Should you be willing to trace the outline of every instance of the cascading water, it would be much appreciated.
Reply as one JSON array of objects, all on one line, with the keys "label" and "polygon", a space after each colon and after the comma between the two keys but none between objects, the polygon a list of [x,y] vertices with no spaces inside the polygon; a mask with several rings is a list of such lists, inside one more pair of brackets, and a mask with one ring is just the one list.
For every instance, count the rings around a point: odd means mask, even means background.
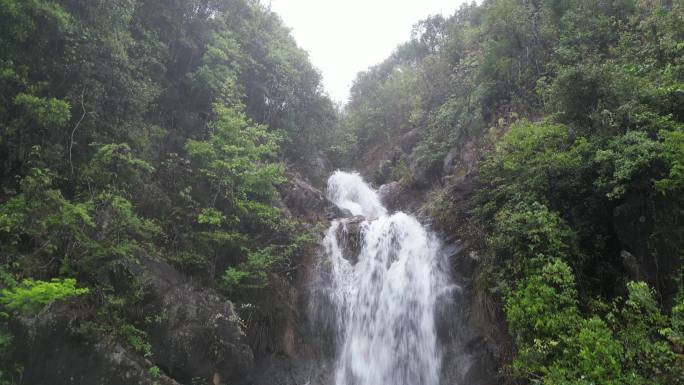
[{"label": "cascading water", "polygon": [[[334,220],[323,241],[325,254],[323,264],[327,272],[324,280],[326,301],[333,309],[335,337],[338,346],[335,379],[336,385],[438,385],[440,376],[441,353],[438,345],[435,324],[435,308],[437,297],[449,283],[439,257],[437,240],[413,217],[401,212],[388,214],[375,191],[366,184],[358,174],[337,171],[328,179],[328,198],[342,209],[348,210],[356,217]],[[349,229],[353,222],[355,230]]]}]

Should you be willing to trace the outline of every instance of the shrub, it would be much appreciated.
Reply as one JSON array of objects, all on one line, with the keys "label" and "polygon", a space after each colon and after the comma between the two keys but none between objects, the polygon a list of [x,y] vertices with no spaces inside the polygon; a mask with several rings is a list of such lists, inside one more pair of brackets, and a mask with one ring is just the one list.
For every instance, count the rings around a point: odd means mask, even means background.
[{"label": "shrub", "polygon": [[23,313],[35,313],[48,304],[58,300],[63,300],[70,297],[82,295],[89,292],[89,288],[76,288],[76,279],[68,278],[63,280],[54,278],[50,282],[28,279],[23,280],[20,285],[12,288],[2,290],[0,298],[0,302],[9,309],[19,311]]}]

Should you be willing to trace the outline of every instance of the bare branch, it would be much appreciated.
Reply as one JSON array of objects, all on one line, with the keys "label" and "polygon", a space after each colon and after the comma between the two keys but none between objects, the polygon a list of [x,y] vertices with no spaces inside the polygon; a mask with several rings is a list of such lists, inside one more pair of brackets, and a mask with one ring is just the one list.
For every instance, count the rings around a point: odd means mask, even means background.
[{"label": "bare branch", "polygon": [[74,141],[74,136],[77,129],[83,120],[87,113],[84,103],[84,96],[86,88],[84,85],[81,95],[81,104],[83,113],[73,129],[72,130],[70,138],[69,153],[69,160],[71,172],[72,176],[74,170],[72,160],[72,152]]}]

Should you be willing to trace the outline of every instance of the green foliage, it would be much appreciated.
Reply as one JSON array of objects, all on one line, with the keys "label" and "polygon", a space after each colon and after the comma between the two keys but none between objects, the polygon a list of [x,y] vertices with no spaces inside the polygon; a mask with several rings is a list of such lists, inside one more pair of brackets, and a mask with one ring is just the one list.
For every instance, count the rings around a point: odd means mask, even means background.
[{"label": "green foliage", "polygon": [[575,335],[566,339],[567,346],[562,357],[554,362],[547,370],[548,374],[544,379],[544,384],[600,384],[611,385],[624,384],[621,366],[622,356],[622,347],[613,337],[611,331],[603,320],[595,317],[587,320],[582,320]]},{"label": "green foliage", "polygon": [[152,347],[148,340],[147,333],[131,324],[123,323],[116,328],[116,333],[133,349],[147,358],[153,357]]},{"label": "green foliage", "polygon": [[669,169],[667,177],[655,181],[655,186],[657,190],[664,192],[671,192],[680,191],[684,185],[684,132],[680,131],[663,131],[659,133],[663,141],[663,150],[662,155],[668,165]]},{"label": "green foliage", "polygon": [[567,337],[577,328],[580,317],[577,307],[577,292],[575,288],[574,276],[569,266],[558,259],[553,259],[542,268],[540,273],[532,275],[524,281],[505,298],[505,310],[509,327],[518,347],[518,355],[512,365],[515,371],[523,374],[544,372],[549,364],[562,354]]},{"label": "green foliage", "polygon": [[234,290],[238,288],[264,288],[268,282],[268,273],[273,265],[283,258],[277,255],[272,247],[268,247],[263,249],[254,251],[245,250],[246,256],[246,260],[236,267],[229,267],[224,273],[222,280],[223,286],[228,290]]},{"label": "green foliage", "polygon": [[64,126],[71,119],[70,111],[70,107],[67,102],[53,98],[47,99],[23,93],[18,93],[14,99],[14,104],[24,110],[26,115],[36,122],[37,124],[45,126],[47,128]]},{"label": "green foliage", "polygon": [[[681,264],[682,178],[682,89],[684,49],[682,24],[684,9],[678,2],[635,1],[599,2],[581,0],[528,2],[503,0],[463,9],[447,20],[446,44],[435,60],[444,64],[436,74],[432,72],[431,93],[421,98],[424,118],[417,123],[422,140],[410,156],[441,162],[447,149],[460,148],[473,140],[485,156],[478,168],[479,183],[473,200],[451,199],[450,192],[460,193],[457,178],[444,178],[447,186],[434,193],[433,214],[447,229],[460,228],[452,223],[456,213],[472,211],[466,234],[481,256],[480,282],[501,299],[514,349],[508,375],[521,383],[556,384],[677,384],[683,380],[679,325],[681,297],[674,298],[673,286],[682,280],[675,273]],[[457,95],[444,94],[435,82],[446,82],[439,74],[448,74]],[[637,254],[639,273],[621,257],[623,250]],[[430,71],[428,60],[416,58],[417,73]],[[627,232],[625,222],[633,223],[638,232]],[[630,282],[636,273],[647,282]],[[479,119],[462,119],[475,113]],[[650,269],[651,264],[659,266],[657,273]]]},{"label": "green foliage", "polygon": [[606,196],[610,199],[618,199],[624,195],[633,180],[636,176],[646,174],[657,159],[658,155],[661,151],[661,144],[649,138],[646,133],[642,132],[631,131],[610,141],[606,148],[596,151],[595,158],[596,163],[601,167],[601,174],[595,183],[599,189],[607,191]]},{"label": "green foliage", "polygon": [[629,282],[627,285],[628,295],[616,321],[621,324],[616,326],[618,338],[624,348],[624,352],[622,356],[623,366],[628,374],[628,378],[645,380],[651,378],[658,378],[658,383],[681,383],[684,378],[684,369],[677,365],[677,357],[670,344],[663,337],[663,329],[667,327],[669,323],[668,318],[662,314],[655,298],[656,292],[644,282]]},{"label": "green foliage", "polygon": [[157,380],[161,378],[161,369],[157,366],[153,366],[148,369],[148,373],[153,380]]},{"label": "green foliage", "polygon": [[548,123],[531,123],[525,121],[513,125],[497,145],[494,154],[484,163],[482,172],[486,181],[491,181],[491,200],[495,202],[506,201],[516,202],[533,199],[553,200],[556,190],[574,190],[578,172],[582,171],[584,159],[583,153],[586,149],[586,143],[581,140],[574,141],[568,128],[564,125]]},{"label": "green foliage", "polygon": [[236,267],[229,267],[224,273],[222,277],[222,283],[224,288],[230,291],[240,290],[240,288],[247,289],[258,289],[265,288],[269,282],[269,274],[272,274],[275,267],[279,267],[284,270],[291,270],[287,268],[288,262],[296,255],[312,245],[316,245],[321,229],[314,228],[297,235],[289,244],[281,245],[273,245],[257,250],[243,250],[246,255],[246,259]]},{"label": "green foliage", "polygon": [[212,31],[209,37],[209,43],[202,59],[202,64],[195,71],[188,75],[190,81],[193,89],[200,97],[206,98],[209,103],[214,100],[219,100],[233,104],[239,102],[238,93],[237,75],[240,69],[240,65],[245,60],[244,55],[240,50],[239,44],[229,33],[222,35]]},{"label": "green foliage", "polygon": [[[629,296],[622,307],[616,303],[617,310],[606,315],[605,320],[596,315],[584,319],[578,308],[578,298],[572,270],[568,266],[557,259],[543,267],[540,273],[532,274],[505,298],[505,310],[509,327],[517,345],[517,354],[511,366],[514,376],[538,378],[545,384],[640,384],[649,382],[658,384],[681,383],[683,371],[677,363],[679,358],[663,335],[663,327],[668,324],[668,319],[661,314],[655,301],[653,291],[643,282],[630,282],[627,286]],[[672,325],[676,322],[673,316]]]},{"label": "green foliage", "polygon": [[[123,259],[133,263],[142,255],[166,259],[187,274],[198,276],[197,282],[209,285],[221,284],[223,271],[246,272],[228,292],[234,300],[246,300],[254,290],[267,300],[280,294],[261,290],[275,280],[290,277],[291,250],[301,229],[295,221],[285,221],[278,205],[278,186],[284,182],[284,165],[301,163],[329,146],[337,117],[335,107],[322,90],[320,77],[277,16],[261,3],[247,0],[93,2],[78,0],[0,0],[0,90],[0,258],[9,270],[0,269],[1,286],[12,293],[22,287],[11,280],[55,284],[76,277],[107,298],[103,311],[94,296],[78,316],[94,320],[100,332],[117,335],[142,354],[149,355],[150,347],[136,313],[125,311],[136,299],[137,288],[118,288],[115,294],[100,279]],[[4,358],[0,364],[2,374],[18,372]],[[45,286],[59,295],[59,287]]]},{"label": "green foliage", "polygon": [[672,309],[671,318],[671,327],[663,329],[661,332],[673,345],[681,350],[684,346],[684,291],[681,287]]},{"label": "green foliage", "polygon": [[[545,123],[531,124],[524,122],[512,126],[483,165],[481,175],[488,188],[479,193],[478,219],[491,231],[484,246],[489,256],[486,260],[496,275],[490,284],[502,294],[507,322],[516,346],[516,354],[510,366],[513,377],[537,379],[544,384],[606,384],[677,383],[682,375],[673,345],[665,339],[668,322],[654,299],[655,292],[644,282],[627,284],[629,295],[623,305],[617,298],[612,311],[606,314],[603,305],[587,313],[587,300],[578,294],[575,281],[579,278],[584,292],[594,290],[585,277],[595,273],[594,266],[610,269],[610,259],[602,259],[596,254],[608,250],[601,240],[610,236],[587,232],[589,225],[606,232],[593,216],[597,207],[622,198],[635,189],[658,188],[658,181],[650,183],[675,163],[663,151],[664,143],[642,131],[631,131],[605,139],[602,135],[574,138],[568,126]],[[563,218],[549,207],[566,209]],[[573,206],[580,196],[585,196],[581,207]]]},{"label": "green foliage", "polygon": [[277,136],[267,132],[264,126],[250,124],[244,114],[237,109],[225,107],[218,104],[214,106],[216,119],[209,128],[212,132],[207,141],[189,140],[185,148],[198,169],[198,176],[208,182],[215,202],[220,198],[224,199],[240,217],[254,216],[257,221],[272,222],[277,218],[277,211],[266,206],[275,193],[275,185],[284,181],[282,176],[283,166],[273,161],[277,147]]},{"label": "green foliage", "polygon": [[91,186],[102,189],[129,190],[138,185],[145,182],[144,175],[152,173],[154,169],[148,162],[134,157],[129,144],[110,144],[101,146],[91,160],[84,168],[83,175]]},{"label": "green foliage", "polygon": [[518,270],[538,267],[539,263],[545,263],[548,258],[559,258],[570,263],[577,263],[578,254],[575,247],[576,237],[574,233],[556,213],[549,211],[547,207],[536,202],[529,204],[522,203],[510,209],[505,208],[497,213],[492,237],[487,240],[492,249],[511,269],[508,274],[522,273]]},{"label": "green foliage", "polygon": [[32,169],[29,175],[21,180],[22,194],[17,195],[0,205],[0,235],[5,241],[2,248],[7,252],[18,252],[27,240],[31,244],[40,245],[35,251],[48,256],[58,254],[69,242],[82,242],[87,243],[87,230],[95,226],[91,213],[92,205],[88,203],[72,203],[65,199],[59,190],[54,189],[52,185],[54,174],[44,169]]},{"label": "green foliage", "polygon": [[75,279],[70,278],[66,279],[53,279],[49,282],[26,279],[16,286],[11,288],[2,290],[0,298],[0,302],[10,310],[16,310],[26,314],[35,313],[46,305],[55,301],[85,294],[89,292],[89,288],[77,288]]},{"label": "green foliage", "polygon": [[219,211],[215,209],[211,208],[204,208],[198,216],[197,221],[201,224],[207,224],[216,226],[220,226],[223,221],[227,218]]}]

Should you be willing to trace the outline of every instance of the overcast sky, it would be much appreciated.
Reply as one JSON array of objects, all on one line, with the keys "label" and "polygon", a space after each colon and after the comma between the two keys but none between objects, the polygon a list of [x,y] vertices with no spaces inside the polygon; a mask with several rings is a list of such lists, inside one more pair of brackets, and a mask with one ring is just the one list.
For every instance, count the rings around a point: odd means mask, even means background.
[{"label": "overcast sky", "polygon": [[412,27],[418,21],[435,14],[451,15],[464,1],[460,0],[276,0],[270,0],[272,10],[278,13],[292,32],[299,46],[308,51],[312,62],[322,72],[325,88],[334,100],[345,102],[352,82],[358,72],[362,71],[386,58],[397,45],[409,39]]}]

